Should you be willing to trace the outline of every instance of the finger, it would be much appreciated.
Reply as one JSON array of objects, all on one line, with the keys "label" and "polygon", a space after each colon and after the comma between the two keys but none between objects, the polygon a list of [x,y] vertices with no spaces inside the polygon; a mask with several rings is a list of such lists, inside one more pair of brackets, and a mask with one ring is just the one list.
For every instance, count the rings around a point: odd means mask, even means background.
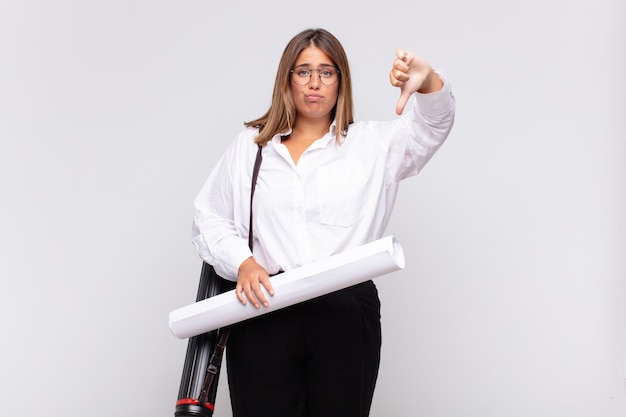
[{"label": "finger", "polygon": [[244,305],[248,304],[247,303],[247,301],[245,297],[244,296],[244,290],[242,285],[237,285],[236,288],[236,296],[239,301]]},{"label": "finger", "polygon": [[401,90],[401,94],[399,99],[396,105],[396,114],[400,116],[403,112],[406,105],[406,104],[411,96],[411,92],[405,89]]},{"label": "finger", "polygon": [[393,66],[394,68],[402,71],[406,71],[409,67],[409,66],[405,60],[401,59],[397,58],[399,59],[394,60]]},{"label": "finger", "polygon": [[263,291],[260,285],[259,286],[255,286],[253,287],[254,295],[257,301],[258,302],[254,304],[256,308],[260,308],[260,304],[261,304],[265,307],[266,307],[270,306]]},{"label": "finger", "polygon": [[258,283],[252,286],[253,291],[256,298],[264,307],[269,307],[269,303],[266,296],[266,292],[263,290],[263,286],[271,296],[273,293],[273,289],[268,275],[260,276]]},{"label": "finger", "polygon": [[248,300],[255,308],[260,308],[259,302],[254,294],[254,290],[252,286],[249,281],[246,281],[237,285],[236,290],[236,295],[239,300],[243,305],[247,305]]},{"label": "finger", "polygon": [[405,82],[409,80],[410,76],[405,72],[393,68],[389,75],[390,82],[392,86],[396,87],[401,88],[404,86]]},{"label": "finger", "polygon": [[404,83],[398,80],[395,74],[393,69],[389,74],[389,79],[392,86],[397,87],[401,87]]},{"label": "finger", "polygon": [[260,304],[255,295],[255,290],[250,286],[246,286],[248,287],[244,287],[244,292],[246,297],[252,304],[256,309],[260,308]]},{"label": "finger", "polygon": [[269,276],[267,276],[260,279],[260,283],[264,286],[270,296],[274,296],[274,289],[272,285],[271,281],[269,278]]},{"label": "finger", "polygon": [[409,80],[410,78],[410,76],[406,70],[394,70],[393,73],[395,79],[402,83],[403,83]]},{"label": "finger", "polygon": [[396,55],[399,60],[406,61],[408,56],[408,51],[403,49],[398,48],[397,50],[396,48]]},{"label": "finger", "polygon": [[407,74],[409,70],[409,65],[407,65],[405,61],[398,59],[396,59],[393,64],[392,71],[394,75],[398,75]]}]

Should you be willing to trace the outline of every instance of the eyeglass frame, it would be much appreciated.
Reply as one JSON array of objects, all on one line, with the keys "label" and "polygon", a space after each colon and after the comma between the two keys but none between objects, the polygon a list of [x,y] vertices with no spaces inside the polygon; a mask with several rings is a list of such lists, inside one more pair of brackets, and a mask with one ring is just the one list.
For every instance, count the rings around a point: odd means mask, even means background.
[{"label": "eyeglass frame", "polygon": [[[299,84],[294,80],[295,83],[300,86],[304,86],[310,83],[312,79],[313,75],[313,71],[318,71],[318,77],[321,83],[326,86],[330,86],[334,85],[339,81],[341,72],[339,69],[331,65],[325,65],[326,69],[334,69],[337,73],[337,80],[331,84],[326,84],[323,80],[325,79],[320,75],[320,71],[325,68],[315,68],[307,69],[305,70],[310,71],[309,80],[303,84]],[[293,81],[293,76],[297,67],[290,70],[290,74]],[[297,66],[299,67],[303,65]]]}]

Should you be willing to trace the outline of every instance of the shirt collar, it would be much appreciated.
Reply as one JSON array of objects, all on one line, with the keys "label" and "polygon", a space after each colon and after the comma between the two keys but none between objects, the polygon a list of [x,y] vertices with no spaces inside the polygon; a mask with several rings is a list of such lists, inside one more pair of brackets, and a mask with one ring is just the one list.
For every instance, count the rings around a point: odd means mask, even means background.
[{"label": "shirt collar", "polygon": [[[337,127],[336,124],[336,120],[333,120],[330,126],[329,131],[325,136],[317,140],[314,145],[315,148],[320,148],[325,147],[335,139],[335,135]],[[272,142],[279,145],[282,141],[282,137],[291,135],[292,129],[287,130],[287,131],[280,133],[276,135],[272,138]]]}]

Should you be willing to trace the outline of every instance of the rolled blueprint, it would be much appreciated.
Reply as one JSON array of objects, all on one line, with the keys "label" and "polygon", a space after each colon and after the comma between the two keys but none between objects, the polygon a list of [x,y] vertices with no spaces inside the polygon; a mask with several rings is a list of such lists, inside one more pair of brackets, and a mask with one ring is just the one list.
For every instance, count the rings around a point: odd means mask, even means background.
[{"label": "rolled blueprint", "polygon": [[234,290],[228,291],[169,312],[169,327],[174,336],[181,339],[194,336],[283,308],[363,282],[404,268],[405,262],[402,248],[395,237],[389,236],[315,262],[272,277],[272,282],[275,292],[273,297],[268,297],[270,306],[257,309],[250,304],[244,305],[237,300]]}]

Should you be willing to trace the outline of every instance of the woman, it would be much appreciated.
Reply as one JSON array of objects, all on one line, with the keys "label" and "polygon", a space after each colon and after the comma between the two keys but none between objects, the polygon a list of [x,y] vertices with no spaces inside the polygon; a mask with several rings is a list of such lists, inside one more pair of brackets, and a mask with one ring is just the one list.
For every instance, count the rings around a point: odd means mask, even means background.
[{"label": "woman", "polygon": [[[280,60],[270,108],[264,116],[250,122],[232,143],[213,170],[194,203],[193,241],[203,259],[214,266],[219,275],[236,282],[236,294],[240,302],[258,308],[268,307],[274,292],[269,276],[298,267],[383,237],[395,200],[400,180],[417,174],[448,136],[454,120],[454,100],[448,83],[421,58],[408,51],[398,50],[390,75],[390,83],[401,91],[395,112],[402,117],[386,122],[353,122],[351,79],[346,55],[339,41],[327,31],[309,29],[295,36],[287,45]],[[378,371],[380,354],[380,303],[373,281],[361,284],[240,323],[233,326],[227,348],[228,377],[234,417],[368,416]],[[262,146],[263,159],[253,200],[253,252],[248,248],[249,201],[252,171],[258,145]],[[410,100],[411,110],[402,115],[405,106]]]}]

